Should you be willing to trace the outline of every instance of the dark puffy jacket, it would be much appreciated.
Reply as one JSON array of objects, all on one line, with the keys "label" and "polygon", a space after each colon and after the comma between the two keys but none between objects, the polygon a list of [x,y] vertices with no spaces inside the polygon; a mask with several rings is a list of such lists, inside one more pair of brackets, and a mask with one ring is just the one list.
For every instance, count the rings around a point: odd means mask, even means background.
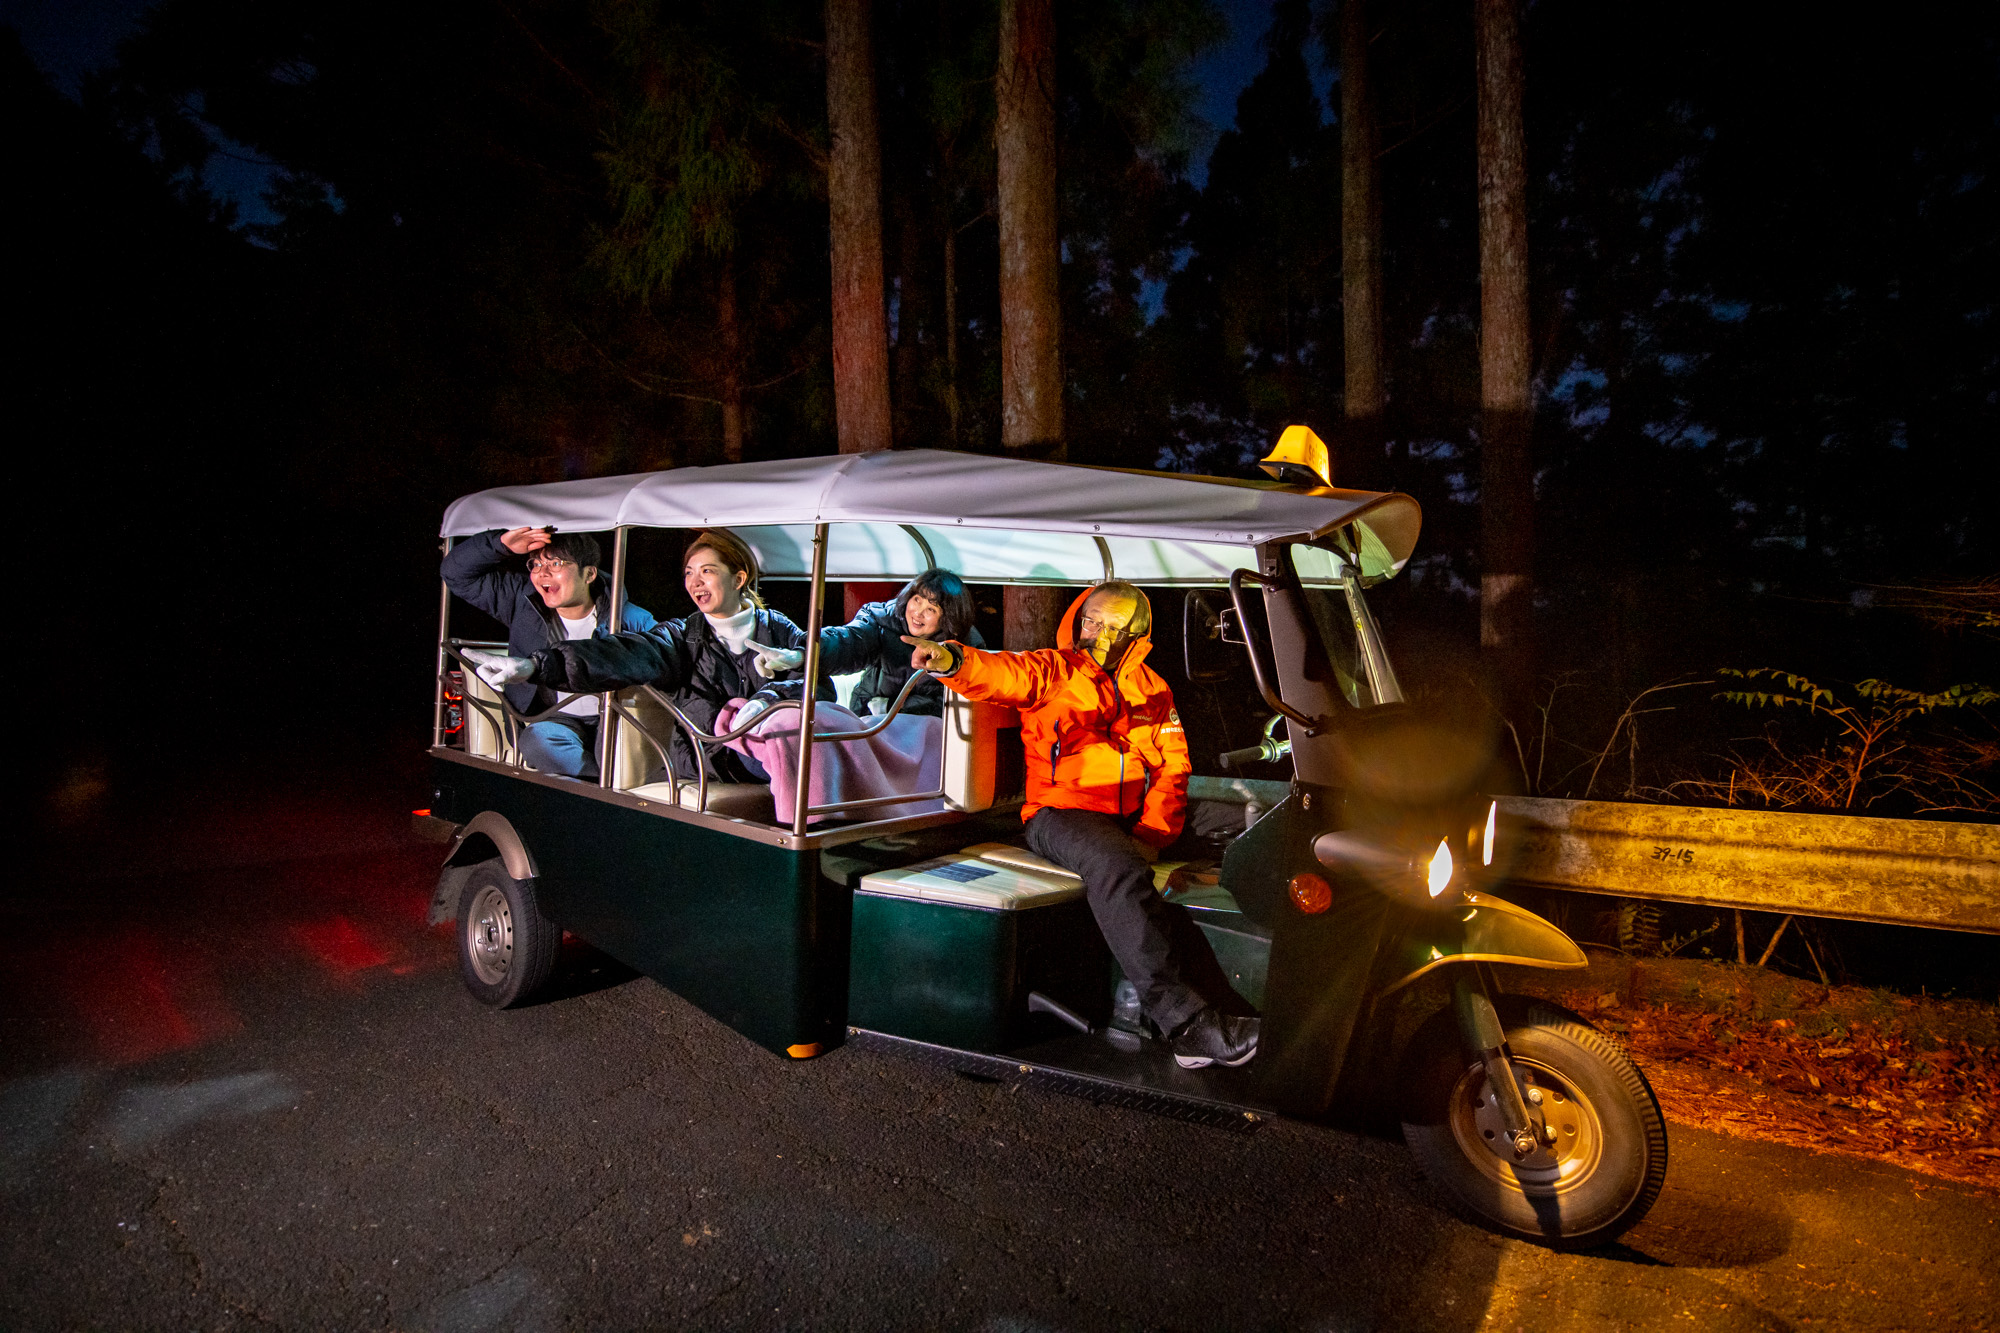
[{"label": "dark puffy jacket", "polygon": [[[657,622],[644,632],[565,642],[534,652],[537,684],[556,690],[594,692],[620,689],[643,683],[657,686],[701,729],[712,734],[717,713],[730,699],[784,694],[783,683],[797,680],[798,673],[784,673],[775,686],[754,672],[754,651],[732,654],[702,613],[696,612],[682,618]],[[804,650],[806,633],[779,611],[758,609],[751,639],[768,646]],[[727,782],[755,782],[737,753],[724,747],[710,759],[710,774]],[[696,750],[677,728],[674,741],[676,776],[693,779]],[[823,686],[820,697],[832,699],[831,691]],[[797,685],[788,693],[797,698]]]},{"label": "dark puffy jacket", "polygon": [[[820,640],[822,676],[834,676],[859,671],[864,673],[850,695],[849,708],[858,715],[866,717],[869,703],[875,697],[895,698],[911,675],[911,647],[901,641],[910,632],[904,619],[897,614],[893,600],[865,605],[847,625],[821,629]],[[903,710],[906,715],[942,715],[943,689],[933,678],[915,688]],[[974,627],[957,640],[975,647],[984,647],[983,639]]]},{"label": "dark puffy jacket", "polygon": [[[500,543],[501,530],[492,530],[457,542],[443,560],[441,574],[452,593],[501,622],[507,628],[509,653],[526,658],[555,644],[569,642],[557,622],[559,613],[545,605],[525,573],[525,559]],[[529,683],[506,686],[504,693],[509,703],[519,712],[533,714],[554,706],[558,696],[554,691]],[[601,571],[596,586],[597,637],[609,636],[609,582]],[[623,608],[622,627],[630,632],[653,629],[657,620],[644,609],[629,603]]]}]

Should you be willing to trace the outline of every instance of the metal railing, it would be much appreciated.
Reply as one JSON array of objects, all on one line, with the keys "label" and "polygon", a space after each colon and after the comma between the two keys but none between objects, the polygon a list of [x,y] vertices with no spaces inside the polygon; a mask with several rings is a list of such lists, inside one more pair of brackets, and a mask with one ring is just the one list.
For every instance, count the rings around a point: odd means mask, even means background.
[{"label": "metal railing", "polygon": [[[807,711],[801,699],[781,699],[740,724],[717,733],[704,732],[674,701],[652,684],[641,684],[637,689],[667,711],[694,746],[718,746],[746,735],[771,715],[787,710]],[[494,699],[483,699],[464,693],[462,703],[481,712],[502,736],[560,713],[567,704],[599,692],[579,691],[562,694],[549,707],[534,713],[522,713],[497,691]],[[810,818],[847,811],[945,798],[941,757],[939,785],[935,790],[814,805],[807,804],[807,787],[800,786],[794,812],[795,832]],[[628,723],[659,754],[669,782],[678,793],[680,781],[670,736],[663,739],[613,691],[599,694],[609,715]],[[866,727],[843,732],[812,734],[811,744],[842,743],[872,739],[900,715],[914,690],[933,673],[914,671],[884,714]],[[497,648],[505,646],[491,641],[446,640],[441,644],[440,662],[457,662],[462,670],[476,675],[476,666],[463,656],[463,648]],[[695,809],[706,811],[710,765],[697,748]],[[608,745],[602,751],[605,761],[615,761],[616,750]],[[448,667],[440,671],[440,685],[449,685]],[[606,787],[611,785],[609,767],[602,768]],[[508,739],[507,744],[518,752],[518,742]]]}]

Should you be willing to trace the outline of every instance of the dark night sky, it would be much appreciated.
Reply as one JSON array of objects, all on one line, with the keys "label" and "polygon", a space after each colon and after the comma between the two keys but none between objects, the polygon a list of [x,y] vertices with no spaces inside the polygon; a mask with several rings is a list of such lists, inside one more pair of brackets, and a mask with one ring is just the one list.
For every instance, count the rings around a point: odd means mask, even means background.
[{"label": "dark night sky", "polygon": [[42,69],[53,78],[58,88],[74,97],[86,72],[110,62],[116,43],[134,29],[138,16],[150,6],[142,0],[0,0],[0,22],[15,27]]},{"label": "dark night sky", "polygon": [[[112,61],[117,42],[133,30],[150,0],[0,0],[0,22],[18,28],[29,51],[62,91],[74,97],[87,73]],[[1236,98],[1262,67],[1265,58],[1259,42],[1269,25],[1271,0],[1217,0],[1229,23],[1229,35],[1195,64],[1194,76],[1201,89],[1197,112],[1217,133],[1233,124]],[[236,200],[245,221],[270,221],[259,196],[269,175],[267,168],[219,155],[209,166],[208,184],[216,193]],[[1324,98],[1331,83],[1330,74],[1315,52],[1315,83]],[[1206,152],[1198,154],[1194,174],[1198,183],[1206,182]]]}]

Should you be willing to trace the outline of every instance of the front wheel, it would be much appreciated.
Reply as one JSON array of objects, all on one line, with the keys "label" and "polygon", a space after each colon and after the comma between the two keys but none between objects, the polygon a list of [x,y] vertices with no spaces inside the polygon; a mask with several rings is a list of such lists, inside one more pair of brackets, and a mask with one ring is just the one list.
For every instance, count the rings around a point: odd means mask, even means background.
[{"label": "front wheel", "polygon": [[1603,1245],[1643,1218],[1660,1192],[1667,1168],[1667,1139],[1659,1104],[1643,1075],[1613,1040],[1568,1013],[1536,1004],[1506,1024],[1507,1048],[1539,1129],[1553,1130],[1553,1142],[1517,1159],[1481,1060],[1465,1052],[1450,1010],[1438,1015],[1413,1041],[1406,1077],[1410,1096],[1403,1126],[1405,1138],[1426,1174],[1475,1220],[1514,1235],[1567,1249]]},{"label": "front wheel", "polygon": [[561,930],[541,914],[533,881],[514,880],[497,861],[476,866],[462,888],[456,921],[462,981],[479,1002],[495,1008],[513,1007],[531,999],[552,973],[561,941]]}]

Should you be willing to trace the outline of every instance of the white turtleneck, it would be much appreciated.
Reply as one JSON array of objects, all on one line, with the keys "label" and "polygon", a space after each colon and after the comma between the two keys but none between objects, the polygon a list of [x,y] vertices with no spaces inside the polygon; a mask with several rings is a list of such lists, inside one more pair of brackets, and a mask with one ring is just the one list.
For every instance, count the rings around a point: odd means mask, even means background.
[{"label": "white turtleneck", "polygon": [[726,618],[704,613],[712,628],[725,643],[733,656],[742,653],[755,630],[755,609],[746,604],[735,614]]}]

